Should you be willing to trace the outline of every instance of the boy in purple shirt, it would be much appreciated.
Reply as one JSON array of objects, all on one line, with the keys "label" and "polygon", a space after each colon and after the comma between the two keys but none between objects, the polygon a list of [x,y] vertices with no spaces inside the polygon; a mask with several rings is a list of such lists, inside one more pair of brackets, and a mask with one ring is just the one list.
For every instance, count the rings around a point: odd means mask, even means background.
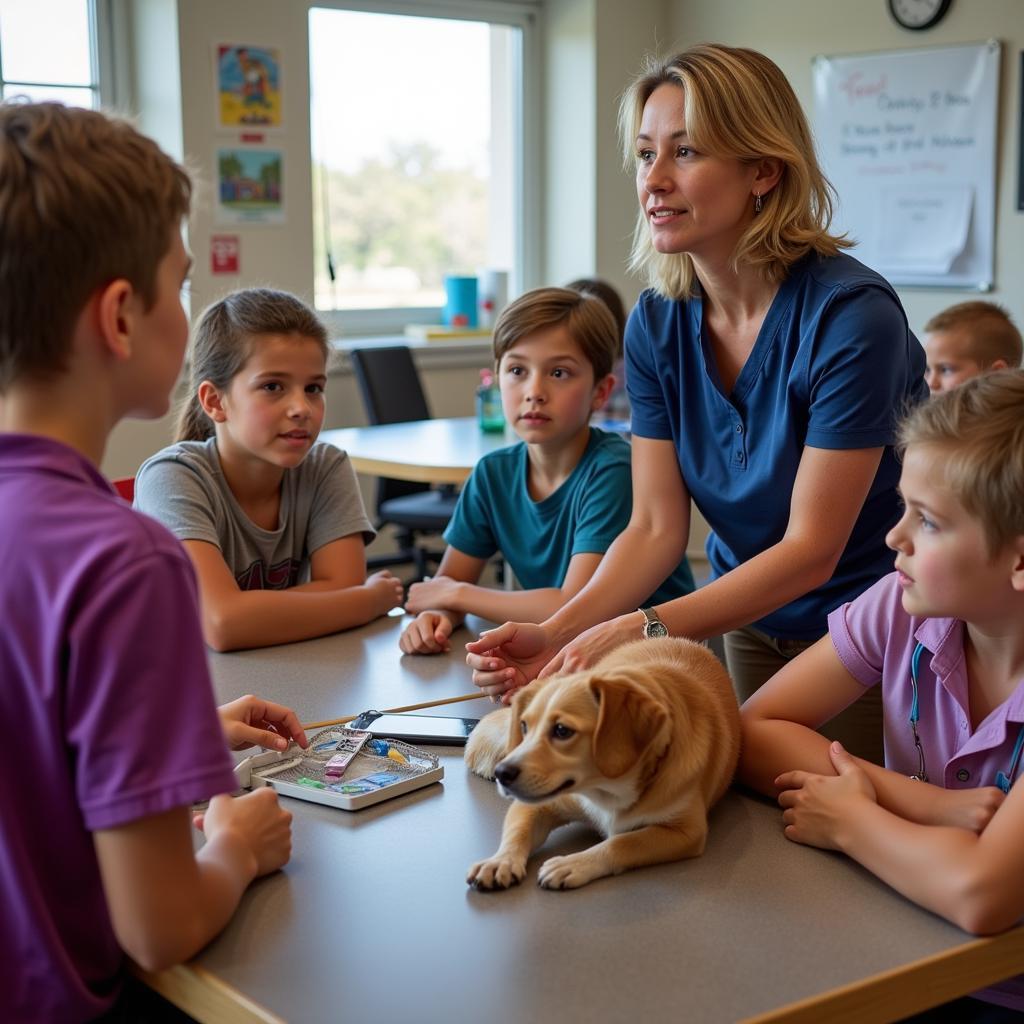
[{"label": "boy in purple shirt", "polygon": [[[744,746],[739,777],[765,794],[778,795],[789,839],[847,853],[906,896],[972,933],[984,935],[1006,930],[1024,917],[1024,875],[1019,868],[1024,836],[1024,786],[1017,785],[1024,746],[1024,370],[1006,370],[973,379],[917,408],[902,427],[904,515],[886,539],[896,553],[895,572],[829,616],[829,635],[787,666],[743,706]],[[880,681],[885,723],[885,769],[860,760],[812,731]],[[1024,976],[942,1008],[947,1020],[1016,1020],[1024,1005]]]},{"label": "boy in purple shirt", "polygon": [[[56,104],[0,103],[0,565],[0,719],[5,725],[0,765],[0,899],[5,919],[0,934],[0,1003],[5,1021],[80,1021],[110,1012],[122,995],[125,954],[154,971],[194,955],[227,922],[249,880],[283,866],[290,854],[290,818],[267,789],[236,800],[220,795],[236,788],[226,747],[306,739],[291,711],[250,697],[215,711],[197,614],[195,580],[187,557],[167,530],[123,504],[97,470],[110,429],[125,415],[164,415],[186,346],[187,322],[178,296],[190,266],[180,233],[192,192],[186,172],[126,123]],[[193,851],[189,804],[213,797],[202,820],[207,842],[198,854]],[[115,1008],[123,1019],[143,1019],[146,1012],[123,1001]]]}]

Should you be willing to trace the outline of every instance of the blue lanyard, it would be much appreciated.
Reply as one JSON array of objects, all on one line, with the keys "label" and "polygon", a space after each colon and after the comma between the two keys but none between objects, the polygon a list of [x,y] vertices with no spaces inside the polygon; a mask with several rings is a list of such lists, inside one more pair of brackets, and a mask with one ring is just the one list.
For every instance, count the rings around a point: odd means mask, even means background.
[{"label": "blue lanyard", "polygon": [[[920,658],[926,647],[921,643],[917,643],[912,655],[910,672],[912,689],[912,702],[908,721],[912,732],[918,756],[918,772],[910,778],[928,782],[923,748],[918,733],[918,723],[920,718],[918,682]],[[996,772],[995,785],[1004,793],[1008,793],[1017,773],[1024,748],[1024,724],[1019,731],[1007,770]]]}]

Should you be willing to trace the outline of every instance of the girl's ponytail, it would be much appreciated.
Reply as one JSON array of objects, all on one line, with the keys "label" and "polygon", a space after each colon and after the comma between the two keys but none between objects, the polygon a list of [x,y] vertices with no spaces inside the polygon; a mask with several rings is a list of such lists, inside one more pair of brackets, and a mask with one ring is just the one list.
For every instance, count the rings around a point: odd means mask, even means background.
[{"label": "girl's ponytail", "polygon": [[175,436],[175,442],[190,441],[204,441],[214,434],[213,423],[203,410],[197,394],[197,386],[194,386],[179,408]]}]

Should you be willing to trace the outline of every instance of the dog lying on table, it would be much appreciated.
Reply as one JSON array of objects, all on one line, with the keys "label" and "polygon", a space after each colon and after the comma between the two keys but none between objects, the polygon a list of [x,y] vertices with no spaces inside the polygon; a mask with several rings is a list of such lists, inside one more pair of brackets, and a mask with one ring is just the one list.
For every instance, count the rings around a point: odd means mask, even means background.
[{"label": "dog lying on table", "polygon": [[547,859],[539,869],[538,884],[549,889],[569,889],[638,867],[699,856],[705,847],[708,809],[726,792],[736,768],[740,741],[740,717],[729,677],[716,657],[706,647],[681,638],[641,639],[618,648],[587,671],[537,680],[520,690],[509,707],[487,715],[471,734],[464,756],[469,769],[486,778],[497,778],[500,793],[515,800],[506,814],[499,851],[470,867],[466,882],[482,890],[505,889],[522,881],[531,852],[542,845],[551,830],[572,821],[587,821],[607,838],[582,852]]}]

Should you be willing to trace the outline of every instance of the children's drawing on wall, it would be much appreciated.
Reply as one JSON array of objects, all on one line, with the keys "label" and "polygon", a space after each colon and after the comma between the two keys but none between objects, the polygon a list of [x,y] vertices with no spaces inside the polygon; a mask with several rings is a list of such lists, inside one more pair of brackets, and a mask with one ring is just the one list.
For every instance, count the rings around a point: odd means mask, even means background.
[{"label": "children's drawing on wall", "polygon": [[220,44],[216,53],[219,127],[247,127],[278,128],[282,126],[281,82],[281,65],[278,48]]},{"label": "children's drawing on wall", "polygon": [[282,177],[283,154],[279,149],[229,148],[217,150],[216,159],[218,180],[217,219],[219,223],[265,223],[284,224]]}]

